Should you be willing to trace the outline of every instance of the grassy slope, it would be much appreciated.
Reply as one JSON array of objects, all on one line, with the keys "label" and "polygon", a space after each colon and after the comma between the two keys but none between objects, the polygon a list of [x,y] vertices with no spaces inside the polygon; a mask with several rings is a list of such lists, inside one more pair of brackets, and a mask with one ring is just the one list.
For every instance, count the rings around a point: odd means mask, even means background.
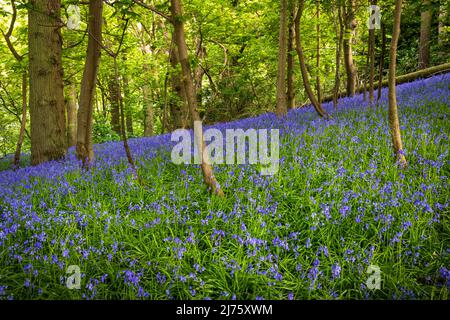
[{"label": "grassy slope", "polygon": [[[0,173],[0,298],[76,299],[81,298],[132,299],[140,297],[156,299],[180,298],[193,299],[213,298],[263,299],[358,298],[418,298],[449,299],[445,269],[450,267],[449,192],[449,75],[400,86],[399,91],[400,118],[409,168],[403,171],[394,164],[387,126],[386,103],[384,97],[380,106],[368,108],[359,97],[341,100],[340,110],[331,122],[323,122],[310,110],[297,110],[281,121],[270,115],[216,126],[221,129],[228,127],[280,128],[282,132],[281,167],[278,176],[262,177],[255,166],[219,166],[215,172],[227,195],[224,199],[209,196],[203,186],[198,166],[173,166],[165,148],[171,148],[170,136],[131,140],[131,146],[149,188],[142,189],[134,183],[125,163],[121,144],[96,145],[97,163],[90,173],[81,172],[72,156],[65,162]],[[65,272],[68,265],[79,265],[83,274],[81,290],[70,290],[65,287]],[[371,291],[366,288],[366,268],[371,264],[380,266],[382,274],[381,290]]]}]

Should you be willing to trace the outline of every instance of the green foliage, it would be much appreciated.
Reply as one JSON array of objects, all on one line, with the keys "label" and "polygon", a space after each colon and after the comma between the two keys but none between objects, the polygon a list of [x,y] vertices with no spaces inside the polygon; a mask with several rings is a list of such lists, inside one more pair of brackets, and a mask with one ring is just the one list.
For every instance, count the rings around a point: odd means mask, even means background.
[{"label": "green foliage", "polygon": [[102,143],[112,141],[117,141],[121,140],[121,139],[120,135],[113,131],[111,126],[109,122],[104,120],[107,120],[105,119],[99,118],[94,122],[93,129],[93,137],[94,143]]}]

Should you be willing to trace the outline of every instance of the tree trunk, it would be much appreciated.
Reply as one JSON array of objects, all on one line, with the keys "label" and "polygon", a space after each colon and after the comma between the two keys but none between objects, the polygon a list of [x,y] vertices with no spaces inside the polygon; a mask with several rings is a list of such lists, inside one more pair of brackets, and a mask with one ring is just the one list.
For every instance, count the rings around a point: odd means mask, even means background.
[{"label": "tree trunk", "polygon": [[419,56],[419,69],[424,69],[429,67],[430,61],[430,52],[431,30],[432,17],[431,6],[431,0],[422,0],[422,6],[420,30]]},{"label": "tree trunk", "polygon": [[319,103],[323,102],[322,101],[321,81],[320,78],[320,57],[321,59],[320,52],[321,38],[320,34],[321,30],[320,23],[320,0],[316,0],[316,19],[317,17],[316,24],[316,82],[317,98]]},{"label": "tree trunk", "polygon": [[[171,0],[171,10],[174,28],[174,36],[178,51],[182,72],[183,82],[185,89],[187,100],[194,128],[194,122],[200,121],[200,119],[197,107],[197,99],[192,77],[191,70],[188,58],[188,50],[185,39],[184,30],[184,26],[182,8],[180,0]],[[220,196],[224,196],[224,194],[214,175],[212,167],[205,151],[205,145],[202,131],[200,133],[200,137],[197,137],[200,142],[201,165],[204,181],[208,188],[215,194]]]},{"label": "tree trunk", "polygon": [[[145,114],[144,123],[144,136],[148,137],[154,135],[153,127],[154,123],[154,118],[152,101],[150,101],[149,92],[149,87],[147,83],[149,81],[145,81],[145,83],[143,87],[143,97]],[[143,70],[144,68],[145,79],[147,79],[148,71],[148,65],[144,63]]]},{"label": "tree trunk", "polygon": [[62,77],[63,73],[61,60],[62,40],[60,30],[61,25],[60,18],[60,1],[54,0],[31,0],[28,15],[29,72],[30,78],[30,102],[31,140],[31,164],[36,165],[46,161],[60,159],[65,156],[67,143],[64,98]]},{"label": "tree trunk", "polygon": [[[343,44],[344,31],[344,27],[342,15],[342,10],[339,0],[336,7],[338,18],[339,23],[335,22],[336,31],[337,35],[336,56],[336,64],[335,79],[335,83],[333,97],[333,101],[334,109],[337,110],[339,94],[340,90],[340,73],[341,59]],[[339,27],[339,32],[338,30]]]},{"label": "tree trunk", "polygon": [[121,134],[120,115],[119,98],[120,100],[119,93],[119,89],[113,75],[109,80],[108,86],[109,90],[109,96],[111,108],[110,113],[111,111],[111,124],[112,130],[116,133],[120,135]]},{"label": "tree trunk", "polygon": [[287,108],[291,109],[295,108],[295,94],[294,73],[295,62],[294,49],[294,32],[295,34],[294,26],[294,22],[295,8],[294,1],[290,1],[290,15],[288,27],[288,42],[287,65]]},{"label": "tree trunk", "polygon": [[381,97],[382,91],[383,76],[385,60],[386,50],[386,31],[385,24],[381,23],[382,42],[381,47],[381,53],[379,69],[378,90],[377,101],[379,101]]},{"label": "tree trunk", "polygon": [[370,62],[369,60],[369,56],[368,52],[370,51],[370,41],[368,41],[367,48],[367,54],[365,48],[363,50],[362,56],[366,55],[366,59],[365,70],[363,74],[363,78],[361,82],[362,83],[363,91],[363,101],[366,101],[367,95],[367,76],[369,72],[369,66]]},{"label": "tree trunk", "polygon": [[[371,105],[374,101],[374,88],[375,66],[375,30],[376,29],[372,28],[369,31],[369,53],[368,51],[370,62],[369,84],[369,101]],[[377,5],[377,0],[371,0],[371,5]]]},{"label": "tree trunk", "polygon": [[125,98],[124,104],[125,106],[125,110],[126,128],[128,135],[134,135],[133,128],[133,117],[131,107],[130,99],[129,82],[128,77],[125,72],[122,77],[123,79],[124,98]]},{"label": "tree trunk", "polygon": [[186,94],[182,79],[181,74],[177,67],[179,63],[178,52],[177,46],[173,45],[171,52],[170,59],[172,71],[171,72],[171,83],[172,91],[176,93],[177,97],[171,97],[170,102],[170,111],[172,116],[173,124],[175,128],[188,128],[190,119],[189,115],[190,111],[187,102]]},{"label": "tree trunk", "polygon": [[396,0],[394,15],[394,21],[393,32],[390,51],[389,81],[389,126],[392,138],[393,148],[398,160],[402,167],[408,166],[403,150],[400,127],[397,108],[396,87],[396,70],[397,48],[398,41],[400,33],[400,27],[402,3],[402,0]]},{"label": "tree trunk", "polygon": [[299,7],[295,19],[295,31],[296,45],[296,49],[299,59],[299,65],[300,63],[302,77],[305,89],[310,100],[315,109],[319,116],[326,118],[324,119],[329,119],[330,117],[326,111],[322,107],[320,102],[316,98],[311,88],[308,77],[308,72],[306,67],[304,55],[303,50],[301,44],[301,30],[300,25],[304,7],[304,0],[299,0]]},{"label": "tree trunk", "polygon": [[201,65],[202,61],[205,59],[206,55],[206,49],[203,45],[202,37],[201,34],[198,40],[197,38],[197,45],[196,52],[197,58],[199,62],[195,69],[194,74],[194,82],[197,95],[197,102],[200,109],[202,106],[202,87],[203,79],[205,72],[202,66]]},{"label": "tree trunk", "polygon": [[345,30],[344,43],[344,59],[347,78],[347,91],[350,96],[354,96],[355,92],[356,84],[356,66],[353,57],[352,47],[353,37],[355,30],[357,25],[355,17],[355,0],[343,0],[348,2],[346,7],[345,3],[343,7],[344,9]]},{"label": "tree trunk", "polygon": [[22,78],[22,110],[21,125],[19,134],[19,138],[17,143],[14,157],[14,161],[13,165],[14,169],[15,169],[19,168],[20,164],[21,150],[25,133],[26,126],[27,104],[27,73],[23,71]]},{"label": "tree trunk", "polygon": [[287,23],[287,0],[280,0],[280,14],[279,37],[278,66],[277,87],[277,96],[276,113],[278,117],[286,116],[287,112],[286,85],[286,61],[287,53],[286,55],[287,45],[286,33]]},{"label": "tree trunk", "polygon": [[125,118],[123,100],[120,87],[119,73],[118,69],[117,60],[117,55],[113,56],[114,68],[114,72],[115,86],[117,89],[117,94],[119,101],[120,124],[122,140],[128,162],[131,167],[132,171],[134,177],[140,185],[143,185],[143,182],[140,177],[138,173],[129,147],[126,130]]},{"label": "tree trunk", "polygon": [[102,12],[103,4],[102,0],[92,0],[89,4],[89,19],[88,24],[89,34],[87,51],[83,76],[81,84],[80,97],[80,102],[77,120],[77,144],[76,148],[77,158],[82,161],[83,167],[87,167],[92,162],[94,158],[92,135],[93,125],[93,106],[96,84],[97,74],[101,52],[100,44],[102,40]]},{"label": "tree trunk", "polygon": [[67,101],[67,131],[68,147],[76,146],[77,140],[77,99],[76,88],[75,83],[71,82],[69,86],[69,89]]}]

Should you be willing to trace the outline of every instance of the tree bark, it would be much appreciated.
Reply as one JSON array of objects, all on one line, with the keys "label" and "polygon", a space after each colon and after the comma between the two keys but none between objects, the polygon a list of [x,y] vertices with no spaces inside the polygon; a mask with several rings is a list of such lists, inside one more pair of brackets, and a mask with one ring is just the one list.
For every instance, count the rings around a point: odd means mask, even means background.
[{"label": "tree bark", "polygon": [[398,41],[400,33],[400,27],[402,3],[402,0],[396,0],[394,15],[394,21],[393,32],[390,51],[389,81],[389,126],[392,138],[393,148],[399,162],[402,167],[407,167],[407,161],[404,154],[397,108],[396,87],[396,70],[397,48]]},{"label": "tree bark", "polygon": [[336,31],[337,35],[336,56],[336,61],[335,82],[333,94],[333,101],[334,109],[337,110],[339,94],[340,90],[340,74],[341,58],[343,45],[344,29],[344,25],[342,15],[342,8],[340,4],[340,0],[338,0],[336,7],[337,11],[338,18],[338,22],[339,23],[335,22]]},{"label": "tree bark", "polygon": [[[143,97],[145,114],[144,123],[144,136],[148,137],[154,135],[153,127],[154,125],[154,121],[153,106],[149,96],[149,87],[146,81],[143,87]],[[144,68],[145,79],[147,79],[148,71],[148,65],[144,63],[143,70]]]},{"label": "tree bark", "polygon": [[77,158],[82,161],[83,167],[87,167],[94,159],[92,135],[93,125],[93,106],[99,62],[101,53],[102,29],[102,14],[103,4],[102,0],[92,0],[89,4],[89,18],[88,23],[89,37],[83,76],[81,84],[80,95],[80,101],[77,120],[77,141],[76,150]]},{"label": "tree bark", "polygon": [[140,185],[143,185],[143,182],[138,174],[136,166],[129,147],[126,128],[125,119],[124,107],[123,100],[120,87],[119,73],[118,69],[117,58],[118,51],[116,55],[112,56],[114,64],[114,73],[115,85],[117,89],[120,117],[120,124],[122,140],[128,162],[131,167],[132,171],[134,177]]},{"label": "tree bark", "polygon": [[187,101],[186,93],[181,74],[177,67],[179,63],[179,58],[178,49],[175,43],[171,50],[170,61],[172,69],[171,74],[171,83],[172,91],[175,92],[177,97],[171,97],[170,102],[170,109],[174,126],[176,128],[188,128],[190,120],[189,113],[190,113],[189,108]]},{"label": "tree bark", "polygon": [[[191,70],[188,58],[188,50],[185,39],[184,30],[184,26],[182,8],[180,0],[171,0],[171,10],[174,28],[174,38],[178,49],[179,61],[181,65],[183,82],[185,89],[188,104],[192,120],[194,122],[201,120],[198,113],[197,98],[191,72]],[[210,162],[205,153],[205,145],[202,131],[200,133],[201,137],[198,137],[200,142],[201,161],[201,165],[204,181],[208,188],[215,194],[220,196],[224,196],[223,191],[216,179]],[[192,125],[194,128],[194,123]]]},{"label": "tree bark", "polygon": [[76,146],[77,142],[77,99],[76,88],[75,83],[71,82],[69,86],[69,90],[67,100],[67,131],[68,147]]},{"label": "tree bark", "polygon": [[308,72],[306,66],[305,59],[301,43],[301,30],[300,26],[301,22],[301,17],[303,13],[304,7],[304,0],[299,0],[299,7],[295,19],[295,30],[296,46],[296,50],[298,55],[301,72],[304,85],[306,91],[308,96],[318,115],[328,120],[330,117],[326,111],[322,107],[321,103],[317,99],[314,94],[311,88],[308,77]]},{"label": "tree bark", "polygon": [[54,0],[29,0],[30,8],[28,14],[29,73],[30,79],[30,102],[31,138],[31,164],[36,165],[46,161],[60,159],[65,156],[67,143],[64,98],[62,77],[63,73],[61,60],[62,40],[60,30],[61,26],[60,17],[60,1]]},{"label": "tree bark", "polygon": [[286,32],[287,26],[287,0],[280,0],[280,14],[279,37],[278,66],[277,87],[277,96],[276,113],[278,117],[284,117],[287,113],[286,85],[286,62],[287,52],[286,54],[287,46]]},{"label": "tree bark", "polygon": [[129,81],[125,71],[122,76],[123,82],[124,98],[125,112],[126,126],[127,134],[130,135],[134,135],[133,126],[133,117],[131,107],[131,103],[129,85]]},{"label": "tree bark", "polygon": [[[369,55],[370,63],[369,84],[369,102],[372,104],[374,101],[374,88],[375,66],[375,30],[376,29],[372,28],[369,31]],[[377,0],[371,0],[371,5],[377,5]]]},{"label": "tree bark", "polygon": [[295,108],[295,91],[294,70],[295,66],[294,45],[294,32],[295,34],[294,24],[295,8],[294,1],[290,1],[290,14],[288,28],[288,42],[287,65],[287,108],[291,109]]},{"label": "tree bark", "polygon": [[353,57],[352,47],[353,37],[357,24],[355,17],[355,0],[343,0],[346,1],[347,5],[343,4],[344,12],[345,27],[344,46],[344,59],[347,78],[346,80],[347,82],[347,91],[351,97],[355,94],[357,72],[355,63]]},{"label": "tree bark", "polygon": [[119,94],[119,89],[115,80],[115,76],[111,76],[108,83],[109,92],[109,96],[111,111],[110,109],[111,115],[111,124],[112,130],[116,133],[120,135],[121,133],[120,117]]},{"label": "tree bark", "polygon": [[383,76],[384,70],[385,59],[386,51],[386,31],[385,24],[381,22],[382,43],[381,46],[381,53],[379,69],[378,90],[377,101],[379,101],[381,97],[382,91]]},{"label": "tree bark", "polygon": [[320,104],[322,101],[322,92],[321,88],[320,69],[320,60],[321,56],[320,54],[321,38],[320,31],[321,33],[320,20],[320,0],[316,0],[316,19],[317,17],[316,26],[316,82],[317,98]]},{"label": "tree bark", "polygon": [[431,7],[431,0],[422,0],[422,6],[423,6],[421,14],[420,34],[419,53],[419,69],[424,69],[429,67],[430,63],[430,53],[431,31],[432,16]]}]

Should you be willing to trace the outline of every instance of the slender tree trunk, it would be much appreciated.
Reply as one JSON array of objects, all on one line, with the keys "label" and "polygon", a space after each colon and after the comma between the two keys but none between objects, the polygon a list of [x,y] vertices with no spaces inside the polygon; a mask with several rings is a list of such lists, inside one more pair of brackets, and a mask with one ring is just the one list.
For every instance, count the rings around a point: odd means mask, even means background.
[{"label": "slender tree trunk", "polygon": [[109,96],[111,108],[110,113],[111,111],[111,126],[113,131],[120,135],[121,133],[120,117],[119,94],[119,89],[115,80],[115,76],[111,76],[111,77],[108,84],[109,90]]},{"label": "slender tree trunk", "polygon": [[420,32],[419,55],[419,69],[424,69],[429,67],[430,61],[430,53],[431,31],[432,16],[431,7],[431,0],[423,0],[422,3],[423,9],[422,7],[421,18]]},{"label": "slender tree trunk", "polygon": [[117,60],[117,56],[113,56],[114,67],[114,71],[115,87],[116,85],[119,100],[120,124],[122,140],[125,151],[126,152],[127,160],[132,170],[133,175],[140,185],[143,185],[143,182],[140,177],[137,171],[135,163],[132,156],[131,151],[129,147],[127,135],[126,130],[125,117],[123,100],[120,87],[119,73],[118,68]]},{"label": "slender tree trunk", "polygon": [[74,82],[69,84],[69,89],[67,101],[67,129],[68,147],[76,146],[77,142],[77,100],[76,87]]},{"label": "slender tree trunk", "polygon": [[306,66],[304,55],[301,43],[301,27],[300,29],[301,19],[304,8],[304,0],[299,0],[299,7],[295,19],[295,28],[296,48],[297,54],[298,54],[302,77],[305,89],[310,100],[319,116],[323,117],[327,119],[331,118],[326,111],[322,108],[321,104],[317,99],[314,94],[311,88],[308,77],[308,72]]},{"label": "slender tree trunk", "polygon": [[379,69],[378,90],[377,101],[379,101],[381,97],[382,91],[383,76],[384,70],[385,59],[386,51],[386,31],[385,24],[381,22],[382,43],[381,46],[381,53]]},{"label": "slender tree trunk", "polygon": [[[193,122],[200,121],[200,119],[197,107],[197,99],[192,77],[191,70],[188,58],[188,50],[185,39],[184,30],[184,26],[182,8],[180,0],[171,0],[171,10],[174,28],[174,32],[175,42],[178,49],[179,59],[181,66],[184,86],[185,88],[187,100]],[[205,151],[205,145],[202,131],[200,133],[200,137],[197,137],[200,142],[201,161],[201,165],[204,181],[208,188],[215,194],[220,196],[224,196],[224,194],[214,175],[212,167]]]},{"label": "slender tree trunk", "polygon": [[92,131],[93,129],[93,105],[96,86],[97,75],[101,52],[100,44],[102,40],[102,14],[103,4],[102,0],[92,0],[89,4],[89,20],[88,22],[89,34],[85,65],[81,86],[80,95],[80,102],[77,120],[77,141],[76,150],[77,158],[82,161],[83,167],[87,168],[94,159]]},{"label": "slender tree trunk", "polygon": [[27,73],[23,71],[22,78],[22,109],[21,126],[19,134],[19,138],[17,143],[14,157],[14,161],[13,165],[14,169],[15,169],[19,168],[20,164],[21,150],[24,138],[26,126],[27,104]]},{"label": "slender tree trunk", "polygon": [[173,122],[175,128],[188,128],[190,120],[189,113],[190,113],[189,108],[187,101],[186,93],[181,74],[177,67],[179,63],[178,50],[175,43],[171,51],[170,60],[172,70],[171,73],[171,83],[172,91],[175,92],[177,97],[171,97],[170,102],[170,108],[172,116]]},{"label": "slender tree trunk", "polygon": [[63,75],[61,58],[62,42],[60,30],[60,1],[54,0],[29,0],[28,25],[29,63],[30,89],[31,150],[31,164],[36,165],[46,161],[60,159],[65,156],[67,143],[64,97],[62,75]]},{"label": "slender tree trunk", "polygon": [[126,107],[125,110],[126,128],[128,135],[134,135],[133,128],[133,117],[131,107],[130,99],[129,82],[128,77],[125,72],[122,76],[123,82],[124,96],[125,100],[124,103]]},{"label": "slender tree trunk", "polygon": [[[145,114],[144,123],[144,136],[149,137],[149,136],[153,136],[154,132],[153,130],[154,122],[153,106],[149,96],[149,87],[146,81],[143,87],[143,97]],[[145,77],[147,77],[149,68],[147,64],[144,64],[143,68],[144,68]]]},{"label": "slender tree trunk", "polygon": [[333,97],[333,101],[334,109],[337,110],[339,94],[340,90],[340,73],[341,59],[343,44],[344,31],[344,27],[342,15],[342,9],[339,0],[336,6],[338,18],[338,24],[335,20],[336,34],[337,39],[336,52],[336,64],[335,79],[335,83]]},{"label": "slender tree trunk", "polygon": [[355,17],[355,0],[344,0],[348,4],[343,6],[345,13],[345,24],[344,49],[344,59],[347,78],[347,91],[350,96],[354,96],[355,92],[356,84],[356,79],[357,75],[356,66],[353,58],[352,45],[354,32],[356,28],[357,23]]},{"label": "slender tree trunk", "polygon": [[[370,63],[369,84],[369,100],[371,104],[374,102],[374,88],[375,66],[375,30],[376,29],[372,28],[369,31],[369,55]],[[377,5],[377,0],[371,0],[371,5]]]},{"label": "slender tree trunk", "polygon": [[202,37],[200,34],[200,39],[197,39],[197,46],[196,50],[197,58],[199,62],[195,69],[194,74],[194,82],[197,95],[197,102],[199,107],[201,108],[202,106],[202,87],[203,79],[205,72],[201,64],[205,58],[206,56],[206,49],[203,45]]},{"label": "slender tree trunk", "polygon": [[280,0],[280,15],[279,38],[278,65],[277,88],[277,98],[276,113],[278,117],[286,116],[287,112],[286,87],[286,59],[287,41],[286,37],[287,21],[287,0]]},{"label": "slender tree trunk", "polygon": [[290,14],[288,28],[288,42],[287,65],[287,106],[289,110],[295,108],[295,93],[294,72],[295,65],[294,46],[294,32],[295,34],[294,26],[294,22],[295,8],[294,1],[290,1]]},{"label": "slender tree trunk", "polygon": [[398,41],[400,33],[400,27],[402,3],[402,0],[396,0],[394,15],[394,21],[393,32],[390,51],[389,81],[389,126],[392,137],[393,148],[398,160],[402,167],[407,166],[407,162],[404,154],[397,108],[396,87],[396,70],[397,48]]},{"label": "slender tree trunk", "polygon": [[369,70],[369,66],[370,62],[369,60],[369,56],[368,52],[370,51],[370,40],[367,45],[367,53],[365,52],[366,50],[363,50],[363,56],[365,53],[366,57],[366,61],[365,68],[363,75],[363,78],[361,82],[363,86],[363,101],[366,101],[367,97],[367,81]]},{"label": "slender tree trunk", "polygon": [[316,19],[317,17],[316,26],[316,80],[317,98],[320,104],[322,101],[321,81],[320,76],[320,60],[321,56],[320,54],[321,38],[320,31],[321,33],[320,20],[320,0],[316,0]]}]

